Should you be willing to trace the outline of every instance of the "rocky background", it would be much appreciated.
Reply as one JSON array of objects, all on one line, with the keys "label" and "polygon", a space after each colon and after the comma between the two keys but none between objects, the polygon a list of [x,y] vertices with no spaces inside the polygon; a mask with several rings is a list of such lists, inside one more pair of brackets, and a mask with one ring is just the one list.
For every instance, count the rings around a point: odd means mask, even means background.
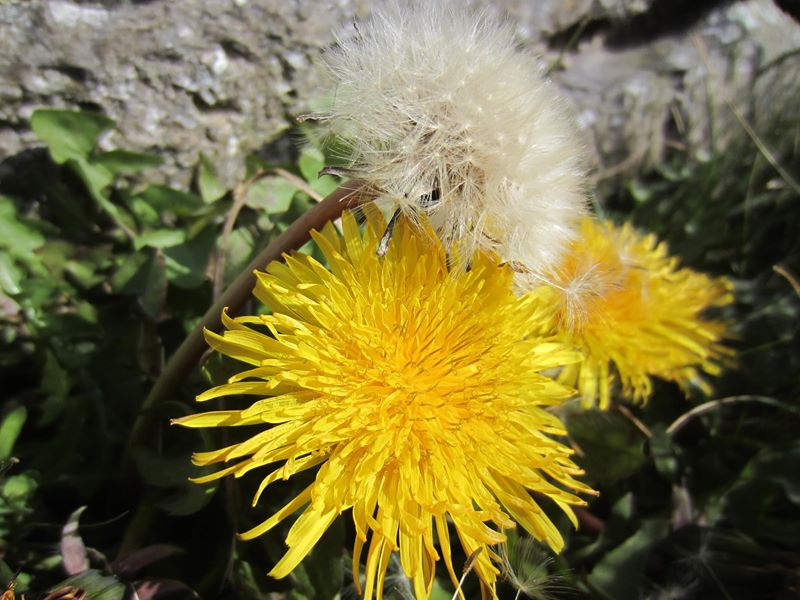
[{"label": "rocky background", "polygon": [[[272,159],[290,158],[295,149],[288,132],[296,115],[308,110],[323,92],[317,57],[333,40],[333,30],[345,30],[354,17],[367,15],[378,0],[213,0],[199,1],[179,0],[0,0],[0,161],[38,144],[26,122],[36,107],[94,108],[117,120],[119,128],[105,145],[157,152],[168,161],[157,175],[185,185],[200,152],[210,157],[227,185],[242,177],[244,157],[256,151]],[[599,180],[655,165],[670,148],[685,151],[700,159],[712,152],[729,152],[748,135],[730,107],[735,106],[767,146],[796,143],[781,136],[786,124],[797,121],[797,97],[800,90],[800,26],[770,0],[727,2],[674,0],[500,0],[492,4],[515,24],[521,44],[539,54],[572,103],[594,156],[594,177]]]}]

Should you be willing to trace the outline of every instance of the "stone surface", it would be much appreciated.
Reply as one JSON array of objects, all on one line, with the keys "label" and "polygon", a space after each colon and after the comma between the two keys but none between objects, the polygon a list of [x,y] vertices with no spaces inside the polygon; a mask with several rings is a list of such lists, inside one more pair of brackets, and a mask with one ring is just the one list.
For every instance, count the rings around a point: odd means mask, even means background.
[{"label": "stone surface", "polygon": [[302,3],[282,0],[252,1],[179,1],[80,3],[63,0],[37,1],[0,4],[0,121],[4,155],[11,155],[36,141],[23,125],[34,109],[40,106],[98,108],[117,120],[120,130],[106,144],[157,151],[168,158],[167,172],[179,175],[196,163],[199,151],[211,155],[229,182],[241,174],[242,158],[288,129],[292,116],[315,91],[309,68],[310,62],[331,39],[331,23],[341,22],[356,10],[347,1],[319,12]]},{"label": "stone surface", "polygon": [[[284,136],[295,115],[306,111],[321,94],[317,57],[333,39],[333,32],[357,16],[367,14],[377,1],[340,0],[321,3],[310,0],[109,0],[92,2],[69,0],[0,0],[0,160],[38,144],[25,122],[36,107],[82,107],[101,110],[118,121],[120,130],[102,141],[104,145],[159,152],[168,162],[158,175],[185,184],[200,151],[210,156],[229,185],[242,176],[244,156],[259,150],[275,158],[285,158],[292,148]],[[700,154],[723,150],[745,135],[727,103],[738,106],[768,143],[781,144],[785,127],[797,124],[800,27],[767,0],[716,3],[710,10],[693,10],[692,3],[657,0],[506,0],[495,3],[515,26],[521,44],[542,55],[554,78],[574,104],[589,146],[595,150],[595,171],[598,178],[654,164],[669,147]]]},{"label": "stone surface", "polygon": [[764,140],[776,147],[786,142],[786,126],[799,127],[800,117],[793,99],[800,90],[800,78],[795,77],[800,65],[800,27],[770,2],[753,1],[728,4],[703,16],[686,30],[661,32],[656,29],[639,37],[632,31],[629,37],[623,29],[585,41],[567,57],[565,69],[553,75],[576,105],[581,124],[591,135],[598,157],[599,179],[630,168],[646,168],[660,162],[668,148],[683,150],[701,159],[715,152],[726,152],[748,135],[735,117],[732,106],[741,112]]}]

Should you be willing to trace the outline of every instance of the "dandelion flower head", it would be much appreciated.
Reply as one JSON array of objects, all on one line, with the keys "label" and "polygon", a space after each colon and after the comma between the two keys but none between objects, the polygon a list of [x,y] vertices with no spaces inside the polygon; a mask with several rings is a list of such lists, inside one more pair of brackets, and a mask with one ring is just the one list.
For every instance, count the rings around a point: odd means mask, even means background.
[{"label": "dandelion flower head", "polygon": [[518,299],[512,291],[513,273],[489,253],[474,256],[469,270],[450,270],[443,246],[419,226],[400,218],[386,257],[375,254],[386,221],[372,209],[363,236],[352,213],[344,213],[342,235],[330,224],[313,236],[330,263],[330,271],[308,256],[296,254],[258,274],[255,296],[273,310],[267,315],[223,319],[227,330],[221,336],[207,331],[207,340],[214,349],[250,365],[248,369],[198,397],[199,401],[244,393],[258,398],[248,408],[196,414],[176,421],[188,427],[253,426],[253,436],[238,444],[193,456],[197,465],[225,464],[220,471],[197,480],[207,481],[231,474],[239,477],[256,468],[271,467],[258,488],[253,506],[270,483],[316,468],[313,482],[267,520],[240,536],[246,540],[262,534],[302,508],[286,538],[288,550],[270,574],[285,577],[306,555],[340,513],[351,508],[356,534],[352,565],[357,586],[361,553],[367,545],[364,598],[382,597],[382,585],[392,553],[399,550],[401,567],[413,583],[416,598],[429,598],[439,557],[455,582],[456,572],[451,553],[453,530],[467,555],[480,549],[474,566],[484,588],[493,594],[500,558],[490,547],[505,541],[504,531],[519,523],[533,536],[559,551],[563,538],[530,492],[548,497],[575,522],[570,506],[584,503],[575,493],[592,491],[574,478],[581,472],[570,459],[571,450],[553,437],[566,434],[559,419],[545,409],[568,398],[572,390],[537,372],[578,361],[578,353],[550,339],[520,334],[545,328],[552,317],[552,301],[535,292]]},{"label": "dandelion flower head", "polygon": [[333,105],[325,120],[348,145],[348,155],[354,175],[369,182],[377,193],[412,217],[419,212],[427,213],[447,247],[456,241],[466,246],[466,257],[476,248],[492,248],[506,261],[521,265],[525,271],[537,273],[552,265],[572,236],[585,205],[583,153],[570,112],[533,57],[517,50],[511,30],[484,14],[474,15],[455,2],[395,3],[376,13],[324,56],[335,81]]},{"label": "dandelion flower head", "polygon": [[614,374],[620,377],[624,397],[643,403],[652,393],[651,375],[673,381],[685,388],[692,384],[709,392],[700,372],[716,375],[729,351],[721,342],[726,336],[726,323],[705,316],[708,309],[731,303],[731,284],[723,278],[715,278],[678,266],[678,259],[669,255],[666,245],[657,241],[654,235],[642,235],[629,224],[620,226],[587,218],[581,224],[579,238],[573,242],[559,267],[551,276],[559,290],[560,297],[556,325],[562,338],[577,345],[587,357],[581,364],[566,366],[559,376],[560,382],[578,387],[585,407],[598,404],[603,410],[609,406]]}]

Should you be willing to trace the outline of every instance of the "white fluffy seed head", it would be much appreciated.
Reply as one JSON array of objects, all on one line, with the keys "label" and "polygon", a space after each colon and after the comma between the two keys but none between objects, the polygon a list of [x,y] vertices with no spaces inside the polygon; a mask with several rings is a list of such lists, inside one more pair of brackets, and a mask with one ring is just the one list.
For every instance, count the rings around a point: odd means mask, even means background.
[{"label": "white fluffy seed head", "polygon": [[511,30],[484,14],[472,14],[456,3],[426,2],[419,4],[393,4],[356,27],[355,34],[342,37],[324,59],[335,79],[333,106],[326,119],[333,131],[349,144],[349,161],[355,175],[368,181],[380,194],[408,213],[426,212],[431,218],[446,244],[459,243],[468,257],[476,248],[491,248],[527,273],[521,283],[551,267],[572,237],[577,220],[585,211],[583,150],[569,112],[551,84],[543,78],[536,59],[515,49]]}]

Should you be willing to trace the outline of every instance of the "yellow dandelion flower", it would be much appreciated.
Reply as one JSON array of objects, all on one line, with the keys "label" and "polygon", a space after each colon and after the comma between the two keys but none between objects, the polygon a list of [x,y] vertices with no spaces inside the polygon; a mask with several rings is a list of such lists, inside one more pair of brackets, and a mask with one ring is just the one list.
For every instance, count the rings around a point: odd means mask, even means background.
[{"label": "yellow dandelion flower", "polygon": [[715,278],[678,266],[678,259],[669,255],[666,245],[658,242],[654,235],[642,235],[629,224],[618,227],[609,222],[600,222],[587,218],[582,223],[579,237],[551,277],[560,294],[557,327],[563,339],[580,347],[586,355],[584,362],[564,367],[558,379],[563,383],[578,387],[585,407],[597,404],[604,410],[609,404],[614,370],[621,380],[624,397],[643,403],[652,392],[651,375],[673,381],[685,388],[691,383],[709,390],[701,376],[701,371],[714,376],[720,371],[720,364],[729,352],[721,343],[727,332],[724,322],[703,318],[707,309],[731,303],[731,285],[725,278]]},{"label": "yellow dandelion flower", "polygon": [[518,524],[557,551],[564,545],[560,534],[530,493],[548,496],[575,522],[570,505],[584,504],[573,492],[592,492],[572,477],[582,473],[570,459],[571,449],[549,436],[565,435],[562,423],[544,408],[561,402],[573,391],[537,372],[580,360],[577,352],[548,338],[521,336],[552,319],[552,306],[539,293],[517,298],[512,291],[513,273],[492,255],[475,255],[468,270],[449,270],[447,255],[429,225],[422,229],[401,218],[386,256],[380,258],[375,251],[385,225],[379,213],[370,210],[363,236],[352,213],[342,217],[343,236],[330,224],[313,236],[330,263],[330,271],[308,256],[296,254],[258,274],[255,296],[273,310],[271,315],[225,318],[225,334],[205,333],[210,346],[253,367],[197,397],[200,402],[227,395],[249,394],[260,398],[247,408],[204,413],[176,420],[183,426],[200,427],[252,425],[259,427],[248,440],[219,450],[194,454],[196,465],[233,463],[199,482],[273,465],[255,495],[253,506],[270,483],[318,466],[313,482],[267,520],[240,536],[244,540],[259,536],[302,508],[287,536],[288,551],[269,574],[280,579],[292,571],[341,512],[351,508],[356,534],[353,556],[354,579],[359,586],[359,559],[367,543],[364,598],[382,597],[382,585],[392,552],[399,551],[402,568],[411,581],[417,598],[429,598],[440,554],[453,581],[457,581],[452,561],[450,524],[468,556],[480,548],[475,569],[484,587],[493,593],[500,557],[489,548],[504,541],[503,530]]}]

